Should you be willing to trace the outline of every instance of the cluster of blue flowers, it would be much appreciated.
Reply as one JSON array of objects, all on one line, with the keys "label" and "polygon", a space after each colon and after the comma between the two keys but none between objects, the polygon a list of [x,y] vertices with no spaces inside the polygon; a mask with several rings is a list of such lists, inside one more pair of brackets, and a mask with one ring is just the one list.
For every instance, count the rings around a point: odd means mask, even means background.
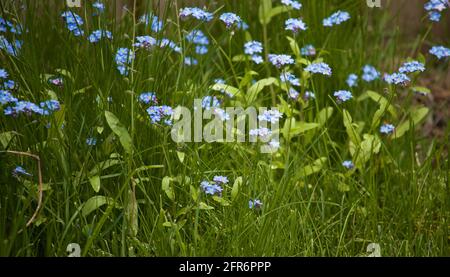
[{"label": "cluster of blue flowers", "polygon": [[116,53],[115,60],[117,67],[121,75],[128,75],[129,70],[128,69],[128,68],[134,59],[135,57],[134,53],[129,49],[127,48],[119,48]]},{"label": "cluster of blue flowers", "polygon": [[309,65],[305,68],[305,71],[308,72],[312,73],[321,74],[329,76],[333,75],[332,74],[332,70],[328,64],[321,62],[317,63],[313,63]]},{"label": "cluster of blue flowers", "polygon": [[171,127],[172,123],[173,109],[169,106],[164,105],[162,106],[151,106],[146,110],[152,124],[163,124]]},{"label": "cluster of blue flowers", "polygon": [[[17,87],[16,83],[12,80],[8,79],[9,74],[8,73],[5,69],[1,69],[0,67],[0,89],[9,90],[13,90],[17,88]],[[1,83],[2,82],[4,83]]]},{"label": "cluster of blue flowers", "polygon": [[249,131],[249,135],[252,136],[257,136],[263,139],[267,139],[268,138],[272,135],[272,131],[269,129],[265,127],[261,127],[256,129],[252,129]]},{"label": "cluster of blue flowers", "polygon": [[66,23],[66,26],[69,31],[73,33],[74,36],[83,36],[84,32],[81,28],[81,27],[84,23],[83,19],[77,14],[71,11],[64,11],[61,16],[63,17]]},{"label": "cluster of blue flowers", "polygon": [[207,22],[211,21],[213,18],[213,14],[196,7],[184,7],[186,8],[181,9],[179,15],[182,18],[186,18],[191,16],[197,19],[202,21]]},{"label": "cluster of blue flowers", "polygon": [[229,13],[223,13],[219,18],[220,20],[224,22],[227,28],[230,28],[234,26],[238,26],[242,21],[242,19],[237,15],[233,13],[227,12]]},{"label": "cluster of blue flowers", "polygon": [[4,50],[5,51],[10,55],[12,56],[16,56],[18,55],[18,51],[21,49],[22,45],[22,41],[18,40],[15,40],[14,43],[10,43],[5,37],[1,36],[0,37],[0,49]]},{"label": "cluster of blue flowers", "polygon": [[425,10],[429,13],[428,14],[430,20],[435,22],[439,22],[441,18],[441,12],[450,7],[450,2],[447,0],[431,0],[424,5]]},{"label": "cluster of blue flowers", "polygon": [[302,4],[295,0],[281,0],[281,3],[287,6],[291,7],[296,10],[300,10],[302,8]]},{"label": "cluster of blue flowers", "polygon": [[222,194],[223,188],[220,186],[227,184],[229,181],[227,177],[225,176],[214,176],[213,181],[202,181],[200,185],[201,188],[206,194],[213,195],[221,196]]},{"label": "cluster of blue flowers", "polygon": [[91,43],[95,43],[99,42],[102,38],[106,38],[111,40],[113,37],[111,32],[106,30],[95,30],[89,35],[88,39]]},{"label": "cluster of blue flowers", "polygon": [[201,30],[195,29],[196,30],[192,30],[186,37],[186,40],[196,45],[195,50],[195,52],[199,55],[205,55],[208,51],[209,40],[208,38]]},{"label": "cluster of blue flowers", "polygon": [[[144,14],[139,18],[139,22],[142,23],[146,24],[144,25],[146,26],[150,25],[153,32],[160,32],[163,28],[163,23],[158,17],[158,16],[151,14]],[[151,25],[150,23],[151,21]]]},{"label": "cluster of blue flowers", "polygon": [[416,61],[410,61],[412,62],[407,62],[402,65],[399,69],[399,72],[402,73],[408,73],[421,72],[425,71],[425,66],[423,63]]},{"label": "cluster of blue flowers", "polygon": [[349,170],[354,168],[354,164],[351,160],[347,160],[343,162],[342,165],[343,166],[348,169],[349,169]]},{"label": "cluster of blue flowers", "polygon": [[363,72],[362,79],[367,82],[371,82],[380,78],[380,72],[374,67],[370,65],[365,65],[363,68]]},{"label": "cluster of blue flowers", "polygon": [[144,104],[157,104],[158,102],[158,100],[156,94],[153,92],[144,92],[139,95],[139,102],[143,103]]},{"label": "cluster of blue flowers", "polygon": [[450,49],[443,46],[433,46],[429,51],[429,53],[435,56],[439,59],[444,59],[442,58],[450,57]]},{"label": "cluster of blue flowers", "polygon": [[388,83],[389,84],[401,85],[405,85],[411,81],[409,77],[405,74],[401,73],[395,73],[391,74],[385,74],[384,77],[384,81]]},{"label": "cluster of blue flowers", "polygon": [[21,114],[32,115],[32,114],[43,115],[50,115],[54,112],[60,110],[60,103],[56,100],[49,100],[42,102],[38,105],[32,102],[26,101],[21,101],[11,96],[11,98],[7,99],[9,104],[14,104],[14,106],[7,106],[4,110],[4,114],[8,116],[17,116]]},{"label": "cluster of blue flowers", "polygon": [[[7,90],[9,88],[15,88],[15,84],[13,80],[9,80],[3,84],[4,89],[0,89],[0,106],[9,105],[4,108],[4,114],[8,116],[18,116],[21,114],[31,115],[34,114],[41,115],[45,116],[50,115],[54,112],[60,110],[60,103],[56,100],[49,100],[36,104],[32,102],[20,100],[14,96],[11,92]],[[0,79],[5,79],[9,76],[6,70],[0,68]]]},{"label": "cluster of blue flowers", "polygon": [[207,110],[213,109],[219,107],[220,107],[221,103],[219,99],[217,97],[213,96],[204,96],[202,100],[202,108],[206,109]]},{"label": "cluster of blue flowers", "polygon": [[257,210],[261,209],[261,208],[263,204],[259,199],[250,200],[252,199],[250,199],[248,204],[250,209],[254,209]]},{"label": "cluster of blue flowers", "polygon": [[293,64],[294,64],[294,60],[290,55],[280,54],[282,55],[273,54],[269,54],[268,56],[270,63],[271,63],[278,68],[280,68],[286,65]]},{"label": "cluster of blue flowers", "polygon": [[380,128],[380,133],[387,135],[392,134],[395,130],[395,126],[391,124],[383,124]]},{"label": "cluster of blue flowers", "polygon": [[350,91],[344,90],[341,90],[334,92],[334,96],[336,97],[338,102],[345,102],[353,98],[352,93]]},{"label": "cluster of blue flowers", "polygon": [[314,46],[310,44],[303,46],[300,51],[302,56],[315,56],[316,54],[316,50]]},{"label": "cluster of blue flowers", "polygon": [[20,176],[25,176],[30,177],[33,175],[29,173],[21,166],[17,166],[13,169],[12,174],[13,176],[17,178]]},{"label": "cluster of blue flowers", "polygon": [[292,18],[285,20],[285,30],[289,30],[295,33],[296,33],[300,31],[305,31],[307,28],[306,24],[300,19]]},{"label": "cluster of blue flowers", "polygon": [[300,79],[298,78],[293,74],[289,72],[282,72],[280,76],[280,78],[281,82],[286,83],[288,83],[293,86],[300,86]]},{"label": "cluster of blue flowers", "polygon": [[14,34],[16,34],[20,35],[22,32],[22,26],[19,24],[16,25],[9,21],[1,17],[0,18],[0,32],[6,33],[8,31]]},{"label": "cluster of blue flowers", "polygon": [[90,137],[86,139],[86,144],[89,146],[95,146],[97,143],[97,139],[94,137]]},{"label": "cluster of blue flowers", "polygon": [[144,48],[148,50],[150,50],[153,46],[157,45],[157,40],[150,36],[147,35],[143,36],[137,36],[136,38],[136,42],[132,45],[135,47],[140,48]]},{"label": "cluster of blue flowers", "polygon": [[349,75],[346,81],[349,87],[356,87],[357,85],[358,80],[358,76],[355,74],[349,74]]},{"label": "cluster of blue flowers", "polygon": [[350,15],[348,12],[342,11],[338,11],[334,13],[329,17],[324,19],[323,20],[323,26],[327,27],[331,27],[334,25],[339,25],[344,22],[350,19]]},{"label": "cluster of blue flowers", "polygon": [[[105,9],[105,5],[102,2],[98,1],[96,3],[95,1],[92,5],[93,8],[96,9],[98,13],[103,13]],[[94,15],[96,15],[95,13]]]},{"label": "cluster of blue flowers", "polygon": [[283,116],[284,115],[277,110],[267,110],[258,116],[258,118],[260,122],[262,121],[269,122],[273,124],[279,122],[279,121]]},{"label": "cluster of blue flowers", "polygon": [[244,44],[244,53],[251,56],[251,59],[257,64],[259,64],[263,62],[263,58],[262,58],[261,54],[263,51],[263,47],[261,42],[257,41],[250,41]]}]

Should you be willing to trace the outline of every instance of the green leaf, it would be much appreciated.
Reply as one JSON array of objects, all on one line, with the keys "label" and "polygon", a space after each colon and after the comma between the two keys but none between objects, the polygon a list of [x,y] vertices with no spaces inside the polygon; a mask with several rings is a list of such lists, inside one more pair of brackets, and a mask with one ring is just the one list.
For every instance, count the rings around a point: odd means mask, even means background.
[{"label": "green leaf", "polygon": [[240,93],[239,89],[229,85],[223,84],[215,84],[209,88],[213,89],[211,90],[220,91],[224,91],[231,95],[236,96]]},{"label": "green leaf", "polygon": [[362,169],[364,166],[366,162],[370,160],[373,154],[378,154],[381,148],[381,142],[378,136],[376,136],[368,134],[364,134],[363,138],[365,139],[361,142],[359,149],[353,154],[357,155],[355,160],[355,164],[358,168]]},{"label": "green leaf", "polygon": [[285,124],[282,131],[283,135],[286,139],[291,138],[292,140],[292,137],[310,131],[319,127],[319,123],[309,123],[301,121],[297,123],[295,118],[290,118],[285,121]]},{"label": "green leaf", "polygon": [[396,118],[397,118],[397,113],[395,109],[389,102],[387,99],[376,92],[372,91],[368,90],[370,91],[366,91],[366,93],[372,100],[376,102],[385,110],[389,111],[390,114]]},{"label": "green leaf", "polygon": [[190,194],[192,198],[195,202],[198,200],[198,189],[194,188],[191,184],[190,186]]},{"label": "green leaf", "polygon": [[210,206],[203,202],[200,202],[199,205],[198,209],[199,208],[201,210],[212,210],[215,208],[211,206]]},{"label": "green leaf", "polygon": [[181,163],[183,163],[185,158],[185,154],[184,152],[176,151],[177,155],[178,158]]},{"label": "green leaf", "polygon": [[69,71],[65,69],[56,69],[55,71],[61,75],[66,77],[70,79],[72,81],[74,81],[74,79]]},{"label": "green leaf", "polygon": [[100,189],[101,183],[100,176],[96,175],[94,176],[89,178],[89,181],[94,191],[98,193]]},{"label": "green leaf", "polygon": [[301,58],[301,53],[300,48],[298,44],[295,40],[294,38],[288,36],[287,38],[289,42],[290,47],[292,51],[297,58]]},{"label": "green leaf", "polygon": [[214,196],[212,197],[214,201],[218,202],[220,205],[225,206],[229,206],[230,204],[230,202],[222,197],[216,196]]},{"label": "green leaf", "polygon": [[162,189],[166,194],[170,200],[174,201],[175,197],[174,191],[171,185],[172,178],[167,176],[165,176],[162,181]]},{"label": "green leaf", "polygon": [[3,149],[6,149],[11,141],[17,133],[13,131],[8,131],[10,132],[6,132],[0,133],[0,142],[3,147]]},{"label": "green leaf", "polygon": [[262,79],[258,81],[250,87],[247,93],[247,102],[249,103],[253,103],[256,99],[259,93],[267,86],[269,86],[277,82],[277,79],[273,78],[274,77],[270,77],[268,78]]},{"label": "green leaf", "polygon": [[423,94],[429,94],[431,93],[430,89],[426,88],[427,87],[416,86],[411,88],[413,89],[412,90],[415,92]]},{"label": "green leaf", "polygon": [[305,167],[299,170],[298,175],[301,177],[299,178],[303,178],[318,172],[323,169],[324,166],[328,159],[325,157],[323,157],[313,162],[313,164],[305,166]]},{"label": "green leaf", "polygon": [[132,140],[127,130],[121,123],[117,117],[112,113],[108,111],[105,111],[105,117],[108,124],[114,133],[118,136],[121,143],[121,144],[127,153],[131,154],[132,152]]},{"label": "green leaf", "polygon": [[288,12],[292,10],[293,10],[293,8],[288,6],[278,6],[271,9],[268,16],[270,17],[269,22],[274,17],[283,13]]},{"label": "green leaf", "polygon": [[260,23],[263,25],[267,25],[269,22],[270,24],[271,17],[270,13],[272,9],[272,0],[260,0],[261,2],[259,8],[259,17]]},{"label": "green leaf", "polygon": [[85,202],[81,211],[83,216],[87,216],[94,211],[100,207],[106,204],[108,204],[110,205],[114,203],[114,200],[111,198],[103,196],[95,196],[89,199]]},{"label": "green leaf", "polygon": [[410,116],[411,120],[407,120],[398,126],[395,130],[395,132],[393,136],[393,139],[397,139],[401,137],[410,129],[411,125],[417,125],[428,115],[429,111],[430,110],[426,107],[420,107],[422,108],[415,109],[411,111]]},{"label": "green leaf", "polygon": [[319,125],[320,128],[322,128],[328,120],[332,117],[334,110],[332,107],[328,107],[321,110],[316,117],[316,121]]},{"label": "green leaf", "polygon": [[359,135],[355,129],[352,122],[352,118],[348,111],[344,109],[343,111],[343,115],[344,125],[346,129],[348,135],[350,139],[355,145],[359,145],[361,143],[361,139]]},{"label": "green leaf", "polygon": [[346,192],[350,191],[350,186],[342,182],[339,182],[338,185],[338,190],[342,192]]},{"label": "green leaf", "polygon": [[240,54],[242,55],[237,55],[232,58],[232,61],[235,62],[244,62],[248,60],[248,57],[246,55]]},{"label": "green leaf", "polygon": [[238,194],[240,186],[241,186],[242,182],[242,177],[237,177],[235,181],[232,188],[231,193],[231,199],[233,202],[236,198]]}]

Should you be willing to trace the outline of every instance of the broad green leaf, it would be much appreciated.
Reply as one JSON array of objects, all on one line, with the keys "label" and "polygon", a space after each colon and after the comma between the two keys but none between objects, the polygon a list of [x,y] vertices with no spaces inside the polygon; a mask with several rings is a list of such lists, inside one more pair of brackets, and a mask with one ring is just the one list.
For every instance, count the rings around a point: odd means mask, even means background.
[{"label": "broad green leaf", "polygon": [[198,189],[194,188],[194,186],[190,185],[190,194],[192,198],[195,202],[198,200]]},{"label": "broad green leaf", "polygon": [[230,204],[230,202],[222,197],[216,196],[214,196],[212,197],[214,201],[218,202],[220,205],[225,206],[229,206]]},{"label": "broad green leaf", "polygon": [[247,102],[249,103],[253,103],[256,99],[259,93],[267,86],[269,86],[277,82],[277,79],[273,78],[274,77],[270,77],[268,78],[262,79],[258,81],[250,87],[247,93]]},{"label": "broad green leaf", "polygon": [[376,92],[372,91],[368,90],[370,91],[366,91],[366,93],[372,100],[376,102],[385,110],[389,111],[390,114],[396,118],[397,118],[397,113],[394,107],[391,105],[387,99]]},{"label": "broad green leaf", "polygon": [[430,110],[426,107],[422,107],[411,111],[410,116],[411,120],[407,120],[398,126],[395,130],[393,137],[393,139],[396,139],[401,137],[410,129],[411,125],[417,125],[428,115],[429,111]]},{"label": "broad green leaf", "polygon": [[301,54],[299,45],[297,43],[294,38],[288,36],[287,38],[289,42],[290,47],[292,51],[297,58],[301,58]]},{"label": "broad green leaf", "polygon": [[350,139],[354,144],[359,145],[361,142],[360,136],[359,135],[355,129],[352,122],[352,118],[348,111],[344,109],[343,111],[343,115],[344,125],[346,129],[348,135]]},{"label": "broad green leaf", "polygon": [[103,196],[95,196],[89,199],[85,202],[81,211],[83,216],[87,216],[94,211],[100,207],[106,204],[108,204],[110,205],[114,203],[114,200],[111,198]]},{"label": "broad green leaf", "polygon": [[293,8],[289,6],[278,6],[273,8],[272,8],[269,13],[269,15],[268,15],[270,19],[269,18],[269,23],[272,18],[283,13],[288,12],[292,10],[293,10]]},{"label": "broad green leaf", "polygon": [[241,186],[242,182],[242,177],[237,177],[235,181],[232,188],[231,193],[231,199],[233,202],[236,198],[238,194],[240,186]]},{"label": "broad green leaf", "polygon": [[323,168],[325,164],[328,159],[325,157],[323,157],[313,162],[313,164],[305,166],[305,167],[299,170],[298,175],[299,177],[303,178],[318,172],[323,169]]},{"label": "broad green leaf", "polygon": [[412,90],[415,92],[420,93],[426,95],[431,93],[430,89],[426,88],[427,87],[416,86],[411,88],[413,89]]},{"label": "broad green leaf", "polygon": [[10,132],[6,132],[0,133],[0,142],[4,149],[6,149],[8,146],[10,142],[17,133],[13,131],[8,131]]},{"label": "broad green leaf", "polygon": [[235,62],[244,62],[249,59],[248,58],[246,55],[240,54],[242,55],[237,55],[232,58],[232,61]]},{"label": "broad green leaf", "polygon": [[217,91],[224,91],[231,95],[236,96],[240,93],[239,89],[229,85],[223,84],[213,84],[215,85],[211,86],[211,89]]},{"label": "broad green leaf", "polygon": [[260,23],[263,25],[267,25],[269,22],[270,24],[271,17],[270,13],[272,9],[272,0],[260,0],[259,13],[259,17]]},{"label": "broad green leaf", "polygon": [[91,177],[90,176],[89,181],[94,191],[98,193],[100,189],[101,185],[101,183],[100,176],[96,175]]},{"label": "broad green leaf", "polygon": [[327,121],[332,117],[334,110],[332,107],[328,107],[323,109],[317,114],[316,119],[316,121],[319,125],[320,128],[324,126]]},{"label": "broad green leaf", "polygon": [[375,154],[379,153],[381,146],[381,142],[378,136],[371,135],[367,134],[364,134],[363,138],[364,138],[355,154],[356,155],[355,164],[358,168],[363,168],[366,162],[369,161],[373,154]]},{"label": "broad green leaf", "polygon": [[104,170],[113,166],[121,163],[121,161],[117,159],[108,159],[108,160],[97,163],[97,165],[89,172],[89,176],[93,176],[98,175],[100,174],[102,170]]},{"label": "broad green leaf", "polygon": [[342,182],[339,182],[338,185],[338,190],[342,192],[346,192],[350,191],[350,186]]},{"label": "broad green leaf", "polygon": [[309,131],[315,129],[319,127],[319,123],[309,123],[301,121],[297,123],[295,118],[290,118],[285,121],[285,124],[282,130],[283,136],[287,139],[292,137]]},{"label": "broad green leaf", "polygon": [[174,191],[171,185],[172,178],[167,176],[165,176],[162,181],[162,188],[163,190],[166,194],[170,200],[174,201],[175,197]]},{"label": "broad green leaf", "polygon": [[108,124],[114,133],[118,136],[121,143],[121,144],[127,153],[131,154],[132,152],[132,140],[127,130],[122,124],[116,116],[112,113],[108,111],[105,111],[105,117]]},{"label": "broad green leaf", "polygon": [[178,158],[181,163],[183,163],[185,158],[185,154],[184,152],[176,151],[177,155]]},{"label": "broad green leaf", "polygon": [[70,72],[68,70],[64,69],[56,69],[55,71],[61,75],[62,75],[68,78],[73,81],[74,81],[74,79]]},{"label": "broad green leaf", "polygon": [[201,210],[212,210],[215,208],[211,206],[210,206],[203,202],[200,202],[199,205],[198,209],[199,208]]}]

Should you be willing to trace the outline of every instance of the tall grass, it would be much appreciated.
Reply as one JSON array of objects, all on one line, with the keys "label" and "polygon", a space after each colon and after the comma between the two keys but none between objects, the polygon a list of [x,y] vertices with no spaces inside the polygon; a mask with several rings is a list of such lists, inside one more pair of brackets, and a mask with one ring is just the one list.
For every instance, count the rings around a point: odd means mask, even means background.
[{"label": "tall grass", "polygon": [[[418,82],[404,88],[389,86],[381,81],[366,83],[361,81],[352,91],[354,99],[340,105],[332,95],[333,91],[347,88],[345,81],[349,73],[360,73],[364,64],[372,64],[383,72],[394,72],[406,58],[422,59],[417,49],[434,43],[429,35],[417,34],[419,46],[400,38],[401,31],[395,26],[387,9],[368,9],[363,0],[333,1],[302,0],[302,11],[290,10],[272,18],[269,24],[261,24],[258,10],[264,1],[208,1],[207,10],[214,11],[216,19],[206,24],[194,19],[180,20],[178,14],[185,1],[166,1],[163,8],[158,1],[137,1],[119,13],[114,1],[105,1],[106,11],[98,16],[88,0],[82,7],[71,9],[84,18],[85,37],[76,37],[68,31],[60,15],[67,9],[61,1],[2,1],[2,17],[23,23],[22,48],[17,58],[1,52],[2,65],[19,85],[16,97],[37,103],[52,98],[60,100],[61,110],[48,117],[37,116],[1,117],[0,190],[0,256],[65,256],[68,243],[79,243],[84,256],[364,256],[369,243],[379,243],[383,256],[449,256],[450,167],[447,153],[450,127],[442,140],[422,136],[422,124],[413,120],[417,106],[413,100],[420,97],[410,89]],[[216,78],[221,78],[245,95],[255,80],[279,76],[280,72],[269,64],[256,65],[248,61],[238,61],[232,58],[243,54],[243,44],[252,39],[263,42],[266,53],[293,53],[286,36],[294,36],[283,29],[285,19],[301,15],[309,30],[294,37],[297,45],[315,44],[318,54],[315,58],[303,57],[308,62],[320,57],[333,68],[333,77],[309,76],[300,62],[290,68],[302,79],[301,94],[310,89],[316,96],[315,100],[287,101],[286,92],[276,85],[264,88],[253,103],[246,103],[239,97],[231,99],[223,96],[224,106],[271,106],[275,103],[285,114],[284,122],[289,118],[310,123],[319,123],[319,127],[295,134],[293,126],[287,128],[290,139],[282,135],[281,148],[276,154],[263,154],[251,143],[174,143],[170,137],[170,128],[151,124],[142,104],[136,99],[144,91],[156,91],[160,104],[192,106],[193,99],[217,93],[210,88]],[[114,59],[118,47],[131,47],[136,36],[145,35],[174,40],[183,48],[180,55],[165,47],[137,51],[128,76],[119,75]],[[353,170],[347,170],[341,165],[344,160],[352,160],[350,130],[343,125],[346,111],[352,118],[351,126],[362,140],[365,133],[380,139],[369,142],[368,159]],[[387,100],[397,117],[384,110],[381,119],[398,125],[410,120],[409,130],[401,137],[383,136],[372,122],[381,105],[366,95],[369,89]],[[199,65],[184,66],[184,57],[193,55],[193,47],[184,37],[195,28],[201,29],[211,40],[208,54],[198,57]],[[38,216],[31,226],[25,227],[37,205],[38,169],[34,159],[3,152],[7,150],[22,151],[38,155],[42,162],[44,200]],[[226,175],[231,183],[225,187],[221,198],[215,200],[201,191],[199,183],[215,175]],[[226,11],[238,13],[250,27],[247,31],[235,30],[233,36],[216,17]],[[131,138],[131,152],[124,148],[119,134],[108,125],[105,110],[115,115]],[[330,29],[322,26],[322,20],[337,10],[345,10],[351,14],[351,20]],[[164,21],[164,30],[156,33],[137,21],[141,15],[150,11]],[[109,29],[115,38],[92,44],[85,38],[95,29]],[[34,176],[15,178],[10,174],[17,164],[26,168]],[[248,200],[259,198],[264,203],[261,210],[248,209]],[[427,56],[427,67],[441,66],[448,71],[448,60],[437,62]],[[47,79],[52,76],[63,77],[63,87],[52,86]],[[86,145],[86,138],[97,138],[96,146]],[[379,142],[379,152],[371,153]],[[281,5],[275,0],[272,7]]]}]

